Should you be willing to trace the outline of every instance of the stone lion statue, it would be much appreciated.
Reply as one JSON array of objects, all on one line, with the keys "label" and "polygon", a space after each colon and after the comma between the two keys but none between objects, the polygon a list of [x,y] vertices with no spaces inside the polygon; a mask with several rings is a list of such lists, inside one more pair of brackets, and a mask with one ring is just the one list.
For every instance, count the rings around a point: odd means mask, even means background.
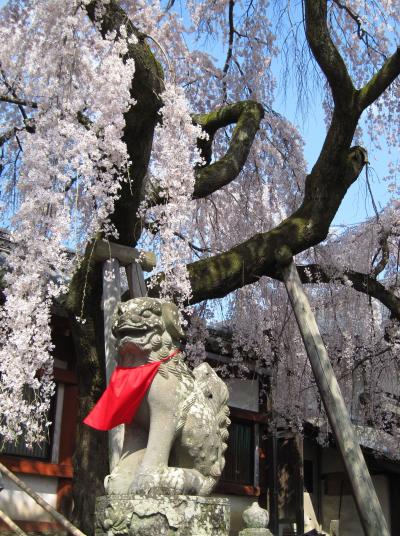
[{"label": "stone lion statue", "polygon": [[[184,362],[183,353],[179,352],[161,364],[132,422],[126,425],[122,454],[118,464],[105,481],[106,493],[206,495],[210,494],[219,479],[225,463],[224,458],[229,425],[228,392],[227,387],[206,362],[191,371]],[[180,341],[184,335],[180,325],[176,305],[162,300],[150,298],[136,298],[119,305],[113,326],[118,355],[117,362],[120,367],[136,367],[162,360],[180,349]]]}]

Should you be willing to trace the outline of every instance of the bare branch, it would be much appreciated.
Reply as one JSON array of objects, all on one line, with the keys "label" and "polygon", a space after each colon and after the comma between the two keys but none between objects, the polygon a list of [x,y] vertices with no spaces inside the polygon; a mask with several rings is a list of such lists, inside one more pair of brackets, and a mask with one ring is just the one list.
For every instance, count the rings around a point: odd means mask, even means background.
[{"label": "bare branch", "polygon": [[363,22],[360,16],[356,13],[348,6],[344,4],[338,0],[333,0],[334,2],[340,9],[345,10],[352,20],[356,23],[357,27],[357,34],[358,38],[364,42],[368,50],[372,50],[376,53],[380,55],[386,60],[386,56],[380,51],[374,47],[370,44],[370,40],[376,43],[376,39],[365,29]]},{"label": "bare branch", "polygon": [[[224,80],[228,72],[232,57],[233,52],[234,32],[235,34],[234,23],[233,12],[234,8],[235,0],[229,0],[229,9],[228,13],[229,27],[229,32],[228,49],[226,58],[223,70],[224,75],[223,76]],[[227,99],[227,85],[225,79],[223,82],[223,87],[224,103]]]},{"label": "bare branch", "polygon": [[[1,62],[0,63],[0,74],[2,75],[3,81],[6,87],[11,94],[15,99],[19,100],[14,87],[13,86],[8,80],[8,78],[5,72],[2,67]],[[28,122],[28,117],[24,108],[21,104],[17,104],[17,105],[24,120],[24,122]]]},{"label": "bare branch", "polygon": [[[179,232],[174,232],[173,235],[185,242],[189,246],[192,251],[200,253],[210,253],[211,249],[205,247],[201,247],[196,245],[181,233]],[[146,230],[150,232],[153,236],[157,235],[159,231],[158,224],[156,221],[144,221],[143,226]]]},{"label": "bare branch", "polygon": [[195,252],[206,253],[210,253],[212,249],[208,248],[204,248],[199,246],[197,246],[192,242],[190,241],[180,233],[176,232],[174,232],[174,235],[187,243],[190,248]]},{"label": "bare branch", "polygon": [[175,0],[168,0],[168,2],[165,9],[166,12],[170,10],[173,6],[175,2]]},{"label": "bare branch", "polygon": [[8,131],[1,135],[0,136],[0,147],[2,146],[14,136],[18,132],[25,130],[25,128],[23,127],[12,127],[12,128],[8,130]]},{"label": "bare branch", "polygon": [[372,275],[358,272],[348,269],[344,270],[341,274],[329,275],[323,267],[317,264],[309,264],[296,266],[303,283],[325,283],[336,282],[348,286],[350,281],[353,288],[357,291],[365,294],[378,300],[389,309],[393,317],[400,320],[400,299],[393,293],[388,290]]},{"label": "bare branch", "polygon": [[17,98],[15,97],[11,97],[8,95],[0,95],[0,101],[10,103],[10,104],[14,104],[20,106],[25,106],[33,108],[38,108],[38,104],[35,102]]},{"label": "bare branch", "polygon": [[380,247],[378,251],[374,257],[372,264],[373,265],[380,252],[381,254],[381,258],[377,264],[373,268],[371,273],[374,278],[377,278],[378,275],[383,272],[386,267],[389,260],[390,251],[388,242],[389,234],[388,232],[383,232],[381,236],[379,241]]}]

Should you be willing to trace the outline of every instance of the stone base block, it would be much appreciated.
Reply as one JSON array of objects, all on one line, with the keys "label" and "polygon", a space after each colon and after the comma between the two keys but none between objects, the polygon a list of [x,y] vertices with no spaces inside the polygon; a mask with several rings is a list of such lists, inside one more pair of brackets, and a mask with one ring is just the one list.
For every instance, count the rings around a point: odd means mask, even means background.
[{"label": "stone base block", "polygon": [[136,495],[119,495],[118,494],[97,498],[95,536],[228,536],[229,532],[230,507],[228,499],[209,497],[188,496],[182,495],[172,496],[158,495],[149,497]]},{"label": "stone base block", "polygon": [[246,528],[239,532],[239,536],[273,536],[272,532],[269,529],[265,528]]}]

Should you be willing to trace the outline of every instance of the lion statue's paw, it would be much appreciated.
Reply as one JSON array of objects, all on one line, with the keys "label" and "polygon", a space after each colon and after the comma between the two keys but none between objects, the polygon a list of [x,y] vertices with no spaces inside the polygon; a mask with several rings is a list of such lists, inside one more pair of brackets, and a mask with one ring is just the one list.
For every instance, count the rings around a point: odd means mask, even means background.
[{"label": "lion statue's paw", "polygon": [[146,470],[142,469],[136,474],[129,491],[132,493],[142,495],[150,495],[154,493],[166,495],[197,495],[202,494],[202,490],[204,486],[204,478],[202,474],[194,469],[189,469],[169,467],[158,468],[151,470]]}]

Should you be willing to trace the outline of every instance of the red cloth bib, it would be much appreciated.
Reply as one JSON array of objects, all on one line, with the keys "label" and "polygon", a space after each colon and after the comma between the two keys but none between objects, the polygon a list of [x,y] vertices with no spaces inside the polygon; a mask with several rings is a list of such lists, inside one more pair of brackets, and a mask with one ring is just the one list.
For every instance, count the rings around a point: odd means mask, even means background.
[{"label": "red cloth bib", "polygon": [[121,367],[117,366],[112,373],[109,384],[97,403],[88,415],[83,422],[93,428],[105,431],[121,424],[129,424],[133,419],[159,368],[160,364],[170,359],[180,351],[177,350],[162,360],[135,367]]}]

